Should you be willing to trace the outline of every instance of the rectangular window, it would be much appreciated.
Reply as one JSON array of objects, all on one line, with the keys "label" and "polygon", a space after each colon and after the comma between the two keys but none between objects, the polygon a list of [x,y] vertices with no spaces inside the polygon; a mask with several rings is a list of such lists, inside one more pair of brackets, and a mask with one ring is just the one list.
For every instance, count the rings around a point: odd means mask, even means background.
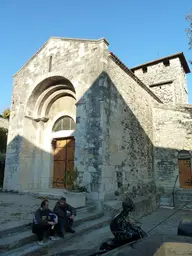
[{"label": "rectangular window", "polygon": [[170,61],[168,60],[164,60],[163,62],[164,66],[170,66]]},{"label": "rectangular window", "polygon": [[143,69],[142,67],[143,73],[147,73],[147,67],[143,67]]},{"label": "rectangular window", "polygon": [[49,72],[51,72],[52,66],[52,56],[50,56],[49,61]]}]

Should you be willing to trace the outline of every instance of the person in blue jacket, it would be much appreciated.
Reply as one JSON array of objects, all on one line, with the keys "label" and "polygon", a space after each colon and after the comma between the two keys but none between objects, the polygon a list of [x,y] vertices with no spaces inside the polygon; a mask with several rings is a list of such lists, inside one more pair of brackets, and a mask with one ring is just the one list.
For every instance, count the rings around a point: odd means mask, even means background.
[{"label": "person in blue jacket", "polygon": [[45,232],[49,232],[49,237],[51,240],[55,240],[56,239],[54,235],[55,235],[55,226],[58,222],[58,218],[57,215],[52,212],[49,208],[49,204],[48,200],[44,200],[41,202],[41,206],[35,213],[32,226],[32,232],[37,235],[38,241],[38,243],[41,247],[43,244],[43,239]]}]

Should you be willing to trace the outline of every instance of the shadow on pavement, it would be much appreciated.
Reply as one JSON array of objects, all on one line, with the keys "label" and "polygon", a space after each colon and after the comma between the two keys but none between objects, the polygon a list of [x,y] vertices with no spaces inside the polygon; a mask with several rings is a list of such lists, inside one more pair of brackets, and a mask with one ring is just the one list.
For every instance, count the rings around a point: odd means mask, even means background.
[{"label": "shadow on pavement", "polygon": [[187,256],[191,255],[192,249],[192,238],[174,235],[153,235],[155,236],[150,236],[135,243],[131,248],[127,246],[122,247],[115,251],[104,255],[107,256],[115,256],[113,255],[120,256],[127,256],[125,255],[137,256]]},{"label": "shadow on pavement", "polygon": [[[192,238],[174,235],[153,235],[155,236],[150,236],[137,242],[133,245],[131,247],[127,245],[123,246],[122,247],[101,255],[110,256],[191,256],[192,254]],[[55,254],[49,255],[52,256],[92,256],[97,251],[91,250],[75,250],[71,251],[67,251]]]}]

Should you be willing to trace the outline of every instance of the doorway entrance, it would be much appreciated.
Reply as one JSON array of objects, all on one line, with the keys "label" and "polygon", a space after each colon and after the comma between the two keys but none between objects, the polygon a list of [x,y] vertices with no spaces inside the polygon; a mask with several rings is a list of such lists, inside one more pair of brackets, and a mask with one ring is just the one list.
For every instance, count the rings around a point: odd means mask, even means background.
[{"label": "doorway entrance", "polygon": [[181,159],[177,160],[179,161],[179,174],[180,184],[180,188],[192,188],[192,176],[191,163],[191,159],[189,158],[187,159]]},{"label": "doorway entrance", "polygon": [[53,181],[53,188],[72,188],[73,183],[74,179],[74,159],[75,145],[75,141],[74,137],[71,137],[67,138],[55,139],[55,146],[53,152],[54,160]]}]

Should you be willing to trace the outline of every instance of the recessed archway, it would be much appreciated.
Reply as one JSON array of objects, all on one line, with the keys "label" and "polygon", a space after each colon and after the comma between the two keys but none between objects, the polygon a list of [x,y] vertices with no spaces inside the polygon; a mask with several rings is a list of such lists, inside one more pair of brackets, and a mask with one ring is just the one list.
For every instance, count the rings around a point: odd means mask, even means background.
[{"label": "recessed archway", "polygon": [[[76,114],[76,96],[74,87],[69,80],[61,76],[53,76],[45,79],[37,84],[33,90],[30,97],[29,97],[25,112],[25,123],[24,127],[26,136],[27,137],[29,133],[29,141],[32,137],[35,147],[41,150],[42,154],[38,154],[34,153],[34,161],[37,167],[33,173],[34,181],[38,180],[39,183],[42,183],[45,188],[53,187],[55,164],[56,156],[64,151],[66,151],[60,147],[62,139],[65,145],[67,152],[71,151],[71,159],[67,158],[65,165],[65,170],[67,168],[71,170],[74,162],[74,150],[75,148],[74,137]],[[52,142],[52,138],[57,139],[57,149],[53,149],[51,141]],[[61,164],[57,169],[61,176],[63,175],[61,170],[64,168]],[[74,120],[69,122],[69,127],[65,129],[64,125],[68,120]],[[63,183],[61,187],[67,187]],[[55,125],[54,132],[53,130],[54,124]]]},{"label": "recessed archway", "polygon": [[28,101],[25,113],[27,117],[28,116],[34,119],[43,119],[46,117],[41,115],[45,115],[46,111],[46,107],[49,107],[51,103],[59,97],[61,97],[65,94],[69,94],[73,97],[75,98],[75,91],[74,87],[71,82],[67,79],[61,76],[53,76],[55,77],[50,77],[45,79],[38,84],[34,89],[31,94]]}]

